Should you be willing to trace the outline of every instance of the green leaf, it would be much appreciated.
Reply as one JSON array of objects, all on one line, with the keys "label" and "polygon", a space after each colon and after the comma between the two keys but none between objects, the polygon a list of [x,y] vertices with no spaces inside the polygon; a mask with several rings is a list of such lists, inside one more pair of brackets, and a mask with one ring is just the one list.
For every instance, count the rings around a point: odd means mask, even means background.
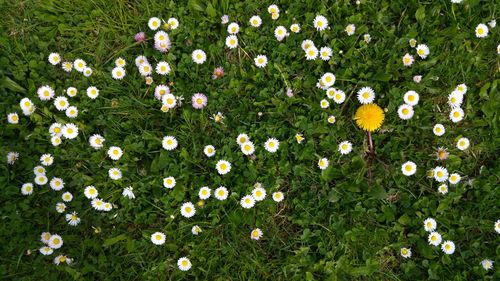
[{"label": "green leaf", "polygon": [[127,239],[127,238],[126,234],[123,234],[116,236],[112,238],[106,239],[103,244],[106,247],[108,247],[115,244],[120,241]]}]

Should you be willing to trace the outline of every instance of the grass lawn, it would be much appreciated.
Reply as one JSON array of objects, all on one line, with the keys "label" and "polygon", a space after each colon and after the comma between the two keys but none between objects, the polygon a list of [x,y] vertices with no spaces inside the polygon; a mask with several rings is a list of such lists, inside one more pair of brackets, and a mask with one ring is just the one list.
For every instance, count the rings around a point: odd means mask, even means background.
[{"label": "grass lawn", "polygon": [[[0,129],[0,196],[1,280],[500,280],[500,197],[499,74],[499,32],[494,23],[500,7],[495,1],[465,0],[415,1],[393,0],[326,1],[243,1],[33,0],[0,0],[0,114],[3,119]],[[375,103],[379,109],[360,117],[361,103]],[[431,231],[439,232],[442,242],[432,245]],[[64,61],[74,63],[70,71],[63,70]],[[436,124],[442,124],[444,133],[436,132]],[[79,58],[87,64],[79,71]],[[431,217],[435,224],[423,225]],[[209,198],[201,191],[211,189]]]}]

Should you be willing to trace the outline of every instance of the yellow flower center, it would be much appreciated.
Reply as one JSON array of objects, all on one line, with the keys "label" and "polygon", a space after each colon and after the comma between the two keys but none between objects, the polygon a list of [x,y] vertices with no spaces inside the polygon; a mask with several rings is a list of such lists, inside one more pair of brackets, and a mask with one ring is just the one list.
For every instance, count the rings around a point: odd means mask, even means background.
[{"label": "yellow flower center", "polygon": [[[443,176],[443,172],[441,171],[439,171],[435,174],[439,177],[442,177]],[[429,225],[431,223],[428,223],[428,227]]]},{"label": "yellow flower center", "polygon": [[405,170],[409,172],[410,171],[412,170],[412,166],[410,165],[406,165],[405,168]]},{"label": "yellow flower center", "polygon": [[227,169],[227,165],[224,163],[223,162],[220,166],[221,169],[223,170]]},{"label": "yellow flower center", "polygon": [[454,117],[458,118],[460,115],[461,114],[457,111],[456,110],[453,114]]},{"label": "yellow flower center", "polygon": [[73,133],[73,129],[72,128],[68,128],[67,131],[67,133],[72,134]]},{"label": "yellow flower center", "polygon": [[190,207],[186,207],[185,210],[188,214],[189,213],[192,211],[192,208]]}]

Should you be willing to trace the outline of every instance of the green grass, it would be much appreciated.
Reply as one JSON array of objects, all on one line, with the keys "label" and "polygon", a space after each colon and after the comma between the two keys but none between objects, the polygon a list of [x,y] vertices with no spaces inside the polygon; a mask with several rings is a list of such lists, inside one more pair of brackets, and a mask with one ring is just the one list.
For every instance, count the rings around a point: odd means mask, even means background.
[{"label": "green grass", "polygon": [[[17,111],[22,119],[18,125],[7,124],[5,118],[1,127],[1,217],[0,278],[7,280],[439,280],[499,280],[500,235],[493,230],[494,222],[500,218],[498,185],[500,181],[498,113],[498,27],[490,29],[489,37],[480,40],[474,36],[474,27],[497,17],[499,7],[492,1],[466,0],[461,5],[444,1],[363,1],[358,7],[353,1],[279,1],[280,19],[272,21],[266,9],[272,2],[186,1],[28,1],[0,0],[0,116]],[[60,147],[52,147],[48,127],[54,122],[69,122],[51,103],[41,103],[36,96],[37,87],[48,84],[59,94],[70,85],[80,90],[77,97],[68,99],[80,109],[76,122],[81,132],[76,140],[65,140]],[[70,227],[55,209],[61,193],[36,185],[33,196],[21,196],[20,185],[33,181],[33,170],[43,153],[53,153],[56,163],[48,169],[48,177],[60,176],[75,199],[67,207],[78,212],[83,222],[77,227]],[[358,105],[355,92],[363,86],[371,86],[377,94],[376,102],[387,110],[385,124],[374,135],[377,159],[371,166],[372,179],[367,175],[370,167],[364,155],[367,146],[364,133],[357,128],[352,118]],[[154,37],[146,23],[151,16],[178,18],[181,27],[169,33],[173,48],[164,55],[154,50],[150,39],[147,44],[134,43],[134,35],[141,30]],[[198,202],[197,190],[203,185],[228,187],[233,194],[223,203],[210,198],[192,219],[184,219],[178,211],[182,202]],[[318,106],[325,92],[315,87],[318,77],[329,70],[337,76],[336,86],[349,97],[343,105],[333,104],[325,111]],[[134,58],[142,53],[153,63],[166,59],[174,70],[165,79],[156,75],[152,88],[145,85],[134,64]],[[437,193],[437,182],[427,178],[425,172],[439,164],[463,176],[462,182],[444,196]],[[153,97],[154,85],[174,81],[173,93],[185,97],[184,106],[164,114]],[[46,62],[50,52],[58,52],[67,59],[83,58],[95,71],[89,79],[74,71],[68,74]],[[278,205],[269,198],[247,211],[240,207],[239,198],[251,192],[254,182],[261,182],[269,193],[282,190],[286,199]],[[422,221],[428,217],[436,218],[442,238],[456,242],[455,254],[446,256],[439,249],[428,245]],[[448,118],[447,95],[461,82],[469,87],[463,106],[467,118],[455,125]],[[329,45],[334,51],[330,62],[305,60],[300,44],[304,39],[312,39],[318,47]],[[61,234],[65,245],[48,258],[38,253],[40,235],[43,230]],[[411,37],[430,46],[430,56],[406,69],[400,60],[406,52],[416,55],[407,42]],[[83,194],[83,187],[94,184],[104,199],[118,206],[108,213],[94,211]],[[119,145],[126,153],[115,165],[106,155],[107,149],[95,150],[88,145],[89,136],[98,133],[106,137],[105,146]],[[407,90],[417,90],[421,99],[411,120],[400,120],[396,112]],[[225,48],[226,27],[219,22],[224,13],[240,24],[239,47],[235,51]],[[256,145],[255,161],[243,156],[234,139],[245,131]],[[279,43],[273,36],[274,27],[298,22],[303,30]],[[127,75],[123,81],[114,81],[110,74],[115,59],[121,56],[127,60]],[[198,91],[208,95],[208,106],[201,111],[190,108],[190,97]],[[23,116],[18,102],[28,96],[38,107],[31,117]],[[327,16],[331,29],[317,33],[311,25],[316,14]],[[170,153],[161,148],[161,138],[170,133],[178,139],[179,147]],[[409,178],[400,174],[401,163],[410,160],[418,164],[417,174]],[[261,145],[272,135],[282,141],[276,154],[267,153]],[[229,160],[234,168],[223,178],[214,169],[217,159]],[[192,50],[204,49],[209,59],[197,67],[190,58]],[[52,259],[61,252],[74,259],[72,266],[54,266]],[[168,237],[163,247],[150,243],[150,234],[162,230]],[[186,273],[176,268],[177,259],[188,255],[194,267]],[[336,145],[345,139],[354,143],[353,153],[341,156]],[[451,155],[444,164],[435,160],[435,152],[438,146],[447,147]],[[108,179],[107,169],[118,165],[125,176],[118,182]],[[454,146],[461,135],[471,139],[471,148],[461,152]],[[252,58],[264,53],[270,61],[264,69],[255,68]],[[178,183],[172,191],[164,189],[161,178],[174,175]],[[8,151],[18,151],[21,156],[14,166],[6,165],[5,158]],[[92,84],[101,89],[97,100],[86,98],[85,89]],[[447,131],[441,139],[431,134],[434,123],[443,123]],[[256,13],[264,20],[259,30],[248,26],[248,19]],[[209,143],[217,148],[216,158],[205,158],[202,148]],[[131,201],[121,196],[121,189],[132,185],[137,198]],[[226,76],[213,81],[210,74],[217,66],[224,66]],[[259,242],[249,239],[250,231],[257,226],[265,235]],[[484,271],[479,262],[487,257],[495,262],[493,271]],[[219,111],[227,115],[223,125],[215,123],[209,117]],[[330,167],[323,172],[316,167],[321,156],[330,159]],[[400,247],[411,247],[413,254],[409,260],[399,256]],[[356,34],[349,37],[342,31],[350,22],[356,25]],[[191,235],[191,227],[197,223],[204,231],[198,236]],[[306,139],[300,146],[294,140],[295,133],[302,133]],[[424,75],[421,84],[413,83],[413,75]],[[363,33],[369,33],[373,40],[368,44],[363,42]],[[338,118],[333,126],[325,119],[332,114]],[[285,94],[289,86],[296,96],[289,98]]]}]

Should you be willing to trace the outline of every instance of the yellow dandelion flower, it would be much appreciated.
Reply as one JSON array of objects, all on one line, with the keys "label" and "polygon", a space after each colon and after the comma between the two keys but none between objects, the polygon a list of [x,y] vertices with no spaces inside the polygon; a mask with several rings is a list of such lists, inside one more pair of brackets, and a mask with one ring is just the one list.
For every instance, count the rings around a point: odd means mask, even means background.
[{"label": "yellow dandelion flower", "polygon": [[380,128],[384,120],[384,111],[377,105],[372,103],[370,104],[366,104],[359,107],[356,112],[354,119],[359,127],[364,130],[370,132],[374,131]]}]

